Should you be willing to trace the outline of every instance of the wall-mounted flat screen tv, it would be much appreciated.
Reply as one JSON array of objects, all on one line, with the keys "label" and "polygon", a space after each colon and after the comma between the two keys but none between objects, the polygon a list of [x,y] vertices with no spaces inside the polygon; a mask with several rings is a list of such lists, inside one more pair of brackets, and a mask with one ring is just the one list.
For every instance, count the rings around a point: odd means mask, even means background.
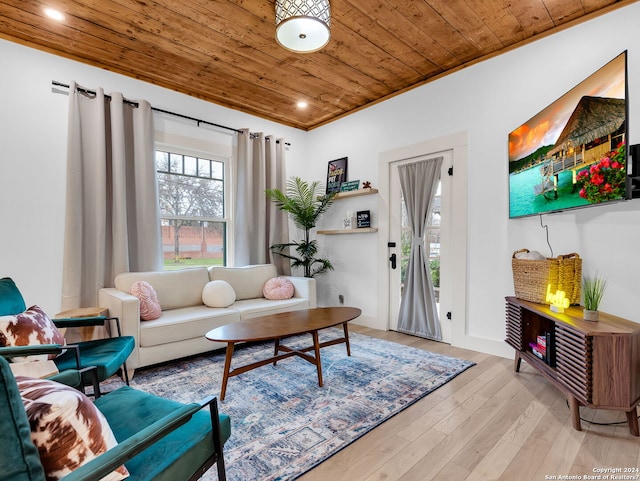
[{"label": "wall-mounted flat screen tv", "polygon": [[[509,136],[509,218],[515,218],[609,203],[629,198],[627,175],[627,150],[626,145],[628,122],[627,54],[625,51],[584,80],[535,116],[512,131]],[[539,75],[563,75],[559,72],[550,71]]]}]

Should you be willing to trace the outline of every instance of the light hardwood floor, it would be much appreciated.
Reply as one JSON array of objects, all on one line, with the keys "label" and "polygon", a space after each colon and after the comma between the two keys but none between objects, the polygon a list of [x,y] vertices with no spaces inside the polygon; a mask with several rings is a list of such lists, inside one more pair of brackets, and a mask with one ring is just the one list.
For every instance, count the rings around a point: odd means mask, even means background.
[{"label": "light hardwood floor", "polygon": [[[582,431],[573,430],[566,401],[563,395],[532,368],[523,362],[520,373],[514,373],[512,360],[467,350],[398,333],[374,330],[351,324],[352,331],[456,357],[474,361],[476,365],[364,436],[298,479],[302,481],[469,481],[533,481],[561,479],[565,476],[582,476],[568,479],[595,479],[597,468],[640,469],[640,438],[629,435],[624,414],[608,411],[581,408],[581,417],[596,423],[624,422],[618,425],[601,425],[582,422]],[[640,472],[621,472],[618,479],[640,479]]]}]

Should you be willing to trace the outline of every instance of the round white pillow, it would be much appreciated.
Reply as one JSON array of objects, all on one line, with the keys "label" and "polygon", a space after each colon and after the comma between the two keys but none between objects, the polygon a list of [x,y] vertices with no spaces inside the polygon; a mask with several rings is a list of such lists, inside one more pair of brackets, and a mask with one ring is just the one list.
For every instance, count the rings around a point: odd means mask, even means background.
[{"label": "round white pillow", "polygon": [[222,308],[227,307],[234,303],[236,299],[236,295],[234,289],[228,282],[221,280],[215,280],[207,283],[204,287],[202,293],[202,302],[209,307],[215,307]]}]

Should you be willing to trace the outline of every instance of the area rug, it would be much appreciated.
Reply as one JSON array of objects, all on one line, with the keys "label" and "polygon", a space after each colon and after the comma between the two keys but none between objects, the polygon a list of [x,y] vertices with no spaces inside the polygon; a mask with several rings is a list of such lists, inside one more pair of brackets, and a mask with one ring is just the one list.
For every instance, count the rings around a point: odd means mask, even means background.
[{"label": "area rug", "polygon": [[[351,356],[347,356],[344,343],[323,348],[321,352],[324,387],[318,387],[316,367],[301,359],[294,357],[278,362],[277,367],[270,364],[229,379],[225,401],[219,402],[219,409],[232,417],[232,434],[224,449],[228,481],[289,481],[295,479],[402,410],[444,384],[475,363],[445,356],[356,333],[350,333]],[[182,402],[193,402],[212,394],[219,395],[225,352],[216,352],[137,371],[131,385],[139,389]],[[272,356],[273,343],[237,346],[232,365],[236,366]],[[286,345],[308,346],[311,341],[311,335],[287,339]],[[321,341],[342,336],[342,329],[321,330]],[[214,467],[201,479],[211,481],[218,480]]]}]

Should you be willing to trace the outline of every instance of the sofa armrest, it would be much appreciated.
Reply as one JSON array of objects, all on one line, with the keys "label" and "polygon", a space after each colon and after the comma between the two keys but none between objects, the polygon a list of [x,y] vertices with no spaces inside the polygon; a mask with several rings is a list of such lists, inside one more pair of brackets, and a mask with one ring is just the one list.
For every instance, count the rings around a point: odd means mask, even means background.
[{"label": "sofa armrest", "polygon": [[98,301],[101,307],[108,308],[110,316],[119,318],[119,321],[123,336],[130,336],[134,337],[135,341],[134,349],[127,361],[127,368],[132,371],[139,366],[139,360],[138,349],[140,342],[140,308],[138,298],[115,288],[101,288],[98,294]]},{"label": "sofa armrest", "polygon": [[316,281],[314,278],[310,278],[295,276],[283,276],[293,283],[295,289],[293,297],[308,299],[310,308],[317,308]]}]

